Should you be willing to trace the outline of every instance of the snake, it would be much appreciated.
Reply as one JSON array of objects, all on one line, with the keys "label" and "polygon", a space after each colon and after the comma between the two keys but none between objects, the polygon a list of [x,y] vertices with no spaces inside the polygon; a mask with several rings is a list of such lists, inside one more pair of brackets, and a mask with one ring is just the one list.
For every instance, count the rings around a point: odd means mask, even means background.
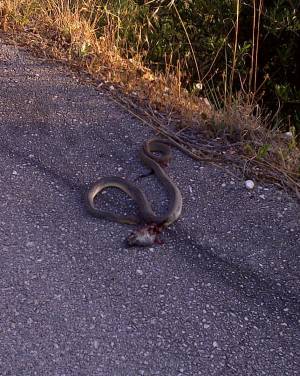
[{"label": "snake", "polygon": [[[164,214],[159,215],[154,212],[144,192],[138,187],[129,181],[120,177],[114,176],[109,176],[103,177],[94,183],[87,191],[85,199],[88,212],[95,217],[112,221],[124,224],[138,224],[143,223],[152,226],[154,225],[160,228],[164,228],[172,224],[180,217],[182,210],[182,196],[180,190],[166,172],[164,168],[169,162],[171,158],[170,141],[166,139],[160,139],[154,138],[145,142],[140,152],[140,157],[143,164],[154,172],[156,176],[167,192],[169,200],[168,208]],[[138,211],[138,215],[122,215],[98,209],[95,205],[95,197],[108,188],[116,188],[124,192],[133,199],[137,205]],[[151,232],[153,232],[153,227],[149,227]],[[158,155],[153,153],[160,153]],[[159,232],[157,229],[155,233]]]}]

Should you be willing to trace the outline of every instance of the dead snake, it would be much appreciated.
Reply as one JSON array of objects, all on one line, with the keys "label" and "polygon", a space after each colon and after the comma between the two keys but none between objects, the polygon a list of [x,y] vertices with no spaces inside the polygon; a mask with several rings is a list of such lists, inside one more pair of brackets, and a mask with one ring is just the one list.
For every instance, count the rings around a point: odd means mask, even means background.
[{"label": "dead snake", "polygon": [[[180,217],[182,209],[182,196],[180,191],[164,170],[163,166],[167,165],[171,158],[170,144],[172,144],[169,140],[159,139],[152,139],[144,143],[140,155],[141,159],[145,166],[153,170],[159,180],[163,185],[167,191],[169,198],[169,205],[167,211],[162,215],[156,215],[153,211],[151,205],[142,190],[130,182],[122,178],[114,176],[103,177],[92,185],[86,194],[85,200],[87,209],[93,216],[121,223],[130,224],[147,223],[148,227],[141,229],[138,233],[138,237],[143,233],[147,233],[146,239],[142,240],[140,244],[137,242],[135,236],[132,244],[142,245],[151,245],[155,240],[156,236],[161,230],[174,222]],[[130,196],[134,200],[138,207],[139,215],[126,216],[104,211],[97,209],[94,202],[97,195],[107,188],[111,187],[120,189]],[[148,232],[153,235],[149,241],[148,237]],[[159,156],[152,153],[159,152]],[[130,243],[130,236],[128,239]],[[142,244],[143,242],[148,244]]]}]

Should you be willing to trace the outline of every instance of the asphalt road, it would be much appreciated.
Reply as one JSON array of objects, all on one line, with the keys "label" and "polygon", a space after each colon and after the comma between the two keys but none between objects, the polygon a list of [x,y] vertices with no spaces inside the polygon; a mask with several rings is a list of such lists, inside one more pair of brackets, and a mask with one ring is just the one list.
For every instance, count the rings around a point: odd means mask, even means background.
[{"label": "asphalt road", "polygon": [[[300,206],[293,198],[271,186],[259,185],[251,192],[245,189],[242,182],[207,164],[195,162],[176,149],[169,170],[182,192],[184,201],[182,218],[163,235],[165,244],[146,249],[126,248],[123,242],[132,227],[93,219],[84,208],[82,196],[88,185],[99,177],[109,175],[123,176],[133,180],[146,171],[139,161],[138,152],[143,142],[152,135],[151,131],[116,105],[107,94],[83,84],[63,65],[33,57],[28,53],[0,42],[0,366],[0,375],[77,376],[230,376],[275,375],[286,376],[299,375],[299,302]],[[137,179],[155,203],[156,208],[162,210],[165,204],[164,194],[153,177]],[[112,191],[105,196],[103,205],[125,209],[131,205],[121,194]]]}]

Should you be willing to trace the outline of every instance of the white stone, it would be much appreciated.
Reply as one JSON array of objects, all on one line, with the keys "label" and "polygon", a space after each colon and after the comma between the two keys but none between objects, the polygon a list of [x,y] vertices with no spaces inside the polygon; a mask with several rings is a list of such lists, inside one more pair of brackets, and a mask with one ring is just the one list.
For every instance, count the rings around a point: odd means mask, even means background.
[{"label": "white stone", "polygon": [[284,137],[289,140],[293,138],[293,133],[289,131],[284,133]]},{"label": "white stone", "polygon": [[245,182],[245,186],[248,190],[252,190],[254,187],[254,181],[250,180],[246,180]]}]

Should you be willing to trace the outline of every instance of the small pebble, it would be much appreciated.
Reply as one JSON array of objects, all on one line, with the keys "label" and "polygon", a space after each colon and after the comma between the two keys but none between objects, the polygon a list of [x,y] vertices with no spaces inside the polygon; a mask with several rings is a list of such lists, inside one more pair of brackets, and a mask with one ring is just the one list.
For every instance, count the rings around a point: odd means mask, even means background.
[{"label": "small pebble", "polygon": [[293,138],[293,133],[289,131],[284,133],[284,137],[289,140]]},{"label": "small pebble", "polygon": [[246,180],[245,182],[245,186],[248,190],[252,190],[254,187],[254,182],[251,180]]}]

